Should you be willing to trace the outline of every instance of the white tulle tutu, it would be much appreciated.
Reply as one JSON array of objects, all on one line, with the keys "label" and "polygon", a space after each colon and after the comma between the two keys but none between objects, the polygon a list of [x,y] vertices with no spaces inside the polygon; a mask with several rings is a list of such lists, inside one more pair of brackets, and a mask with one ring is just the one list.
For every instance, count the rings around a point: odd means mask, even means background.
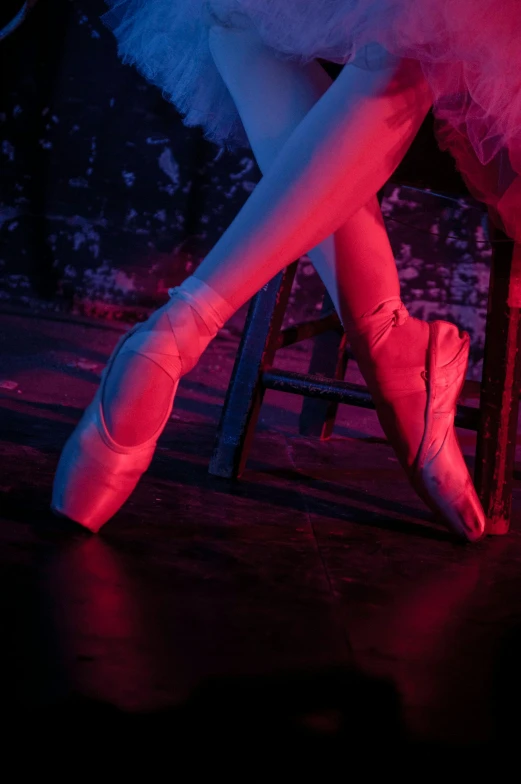
[{"label": "white tulle tutu", "polygon": [[134,64],[147,79],[161,88],[165,97],[176,106],[187,126],[202,126],[206,138],[230,149],[250,146],[234,103],[213,61],[207,40],[210,26],[217,23],[234,27],[253,27],[276,55],[304,63],[317,58],[364,68],[379,68],[378,59],[366,55],[376,43],[392,56],[417,59],[432,89],[436,137],[441,148],[450,150],[473,196],[489,205],[492,220],[521,243],[521,0],[106,0],[111,8],[102,19],[115,33],[123,62]]}]

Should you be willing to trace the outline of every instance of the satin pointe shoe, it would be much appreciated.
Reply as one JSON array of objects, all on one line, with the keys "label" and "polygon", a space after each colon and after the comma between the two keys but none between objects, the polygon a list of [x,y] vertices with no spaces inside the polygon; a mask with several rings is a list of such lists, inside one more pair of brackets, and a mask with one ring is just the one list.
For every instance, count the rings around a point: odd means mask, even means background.
[{"label": "satin pointe shoe", "polygon": [[[63,449],[54,480],[51,508],[56,514],[67,517],[96,533],[114,515],[128,498],[151,463],[158,439],[169,419],[180,377],[193,368],[206,347],[232,313],[230,306],[212,289],[203,282],[191,276],[179,287],[169,291],[171,300],[156,312],[166,311],[171,326],[168,331],[147,328],[148,322],[140,323],[128,331],[118,343],[103,372],[100,385],[92,402],[85,411],[79,423]],[[152,437],[137,446],[123,446],[115,442],[108,431],[102,407],[106,381],[112,370],[115,360],[126,352],[137,353],[155,362],[170,376],[174,385],[170,404],[159,427]],[[196,313],[207,328],[207,334],[202,334]]]},{"label": "satin pointe shoe", "polygon": [[[372,362],[365,357],[361,364],[361,369],[373,397],[380,423],[417,493],[443,524],[463,539],[472,542],[484,537],[486,518],[462,453],[454,424],[457,402],[464,384],[467,370],[470,344],[469,334],[444,321],[428,322],[429,338],[426,367],[394,368],[383,362]],[[390,330],[405,323],[409,316],[404,304],[395,299],[382,304],[374,311],[352,325],[359,337],[363,333],[367,345],[374,347],[383,341]],[[412,460],[405,458],[404,441],[407,437],[408,421],[397,422],[392,401],[426,390],[427,394],[423,435],[416,457]]]}]

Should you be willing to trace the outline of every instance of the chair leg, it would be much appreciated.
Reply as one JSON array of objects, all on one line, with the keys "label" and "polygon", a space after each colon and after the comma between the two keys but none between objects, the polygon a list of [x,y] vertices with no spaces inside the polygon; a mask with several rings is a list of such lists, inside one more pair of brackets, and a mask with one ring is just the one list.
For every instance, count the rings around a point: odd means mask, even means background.
[{"label": "chair leg", "polygon": [[277,340],[282,324],[298,263],[294,262],[274,278],[252,299],[221,416],[214,450],[209,467],[209,474],[226,478],[238,478],[244,469],[265,390],[262,383],[262,373],[273,363]]},{"label": "chair leg", "polygon": [[[344,379],[347,367],[346,336],[335,331],[327,331],[314,338],[313,350],[309,368],[309,373],[313,375],[319,375],[340,380]],[[338,403],[333,403],[314,398],[304,398],[299,421],[299,431],[301,435],[318,437],[322,440],[327,440],[332,434],[338,409]],[[331,299],[326,292],[321,311],[325,315],[335,310]]]},{"label": "chair leg", "polygon": [[[346,336],[333,332],[327,332],[315,337],[309,370],[309,374],[320,375],[338,380],[344,380],[348,362],[348,355],[346,350],[347,340]],[[319,437],[322,441],[331,438],[338,410],[338,404],[312,398],[304,398],[299,421],[299,431],[301,435]],[[323,303],[322,310],[324,314],[334,311],[334,304],[326,291]],[[377,193],[378,201],[381,207],[385,192],[385,185]]]},{"label": "chair leg", "polygon": [[498,535],[508,533],[510,522],[521,378],[521,246],[506,242],[508,237],[491,225],[492,238],[504,240],[501,244],[494,245],[493,249],[480,406],[480,424],[478,432],[475,479],[477,488],[487,516],[487,533]]}]

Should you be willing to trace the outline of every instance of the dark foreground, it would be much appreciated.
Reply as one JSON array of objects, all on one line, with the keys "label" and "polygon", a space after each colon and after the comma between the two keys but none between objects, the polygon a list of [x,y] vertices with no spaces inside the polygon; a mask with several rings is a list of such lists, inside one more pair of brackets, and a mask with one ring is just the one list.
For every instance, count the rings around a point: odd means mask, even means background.
[{"label": "dark foreground", "polygon": [[[288,758],[294,772],[311,758],[343,760],[345,776],[356,761],[366,772],[376,765],[404,770],[422,756],[434,764],[457,754],[467,767],[482,764],[487,754],[499,761],[515,750],[519,730],[518,707],[521,700],[521,504],[517,485],[511,534],[470,546],[461,545],[437,526],[410,489],[371,412],[343,407],[334,439],[323,443],[297,435],[299,398],[268,393],[247,471],[238,483],[212,478],[206,473],[216,426],[238,341],[239,320],[212,345],[198,367],[182,382],[175,411],[150,470],[127,505],[96,537],[53,517],[48,510],[52,478],[60,449],[96,388],[100,372],[120,333],[115,328],[4,314],[0,323],[0,444],[2,472],[0,478],[0,702],[13,737],[25,742],[33,731],[72,751],[87,743],[89,759],[100,750],[127,766],[139,755],[170,759],[172,775],[190,748],[190,770],[232,768],[245,754],[249,761],[242,780],[249,781],[265,762],[276,780],[275,759]],[[281,352],[278,361],[294,371],[304,366],[308,347]],[[466,452],[472,457],[474,435],[462,432]]]}]

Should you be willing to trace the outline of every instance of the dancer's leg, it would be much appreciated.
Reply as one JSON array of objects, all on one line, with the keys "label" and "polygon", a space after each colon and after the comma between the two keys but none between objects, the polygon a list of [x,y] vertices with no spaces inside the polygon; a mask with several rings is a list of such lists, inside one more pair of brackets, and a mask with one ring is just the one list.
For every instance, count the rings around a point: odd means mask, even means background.
[{"label": "dancer's leg", "polygon": [[[386,181],[406,151],[431,105],[430,94],[418,63],[404,61],[382,72],[369,72],[347,67],[301,121],[274,159],[266,174],[239,217],[195,273],[237,308],[251,283],[256,290],[281,268],[320,242],[354,216]],[[439,321],[430,326],[420,320],[408,318],[397,291],[388,291],[385,265],[382,277],[376,259],[366,259],[373,274],[372,282],[352,251],[336,258],[336,268],[347,276],[339,282],[338,300],[359,364],[373,394],[381,424],[420,495],[462,536],[475,541],[484,531],[484,515],[463,458],[454,429],[454,410],[464,377],[468,352],[468,338],[452,325]],[[264,103],[254,110],[261,94],[274,94],[270,79],[254,79],[250,86],[254,99],[240,86],[252,77],[246,62],[262,75],[270,68],[269,55],[241,58],[239,70],[234,60],[242,35],[218,29],[211,40],[215,60],[236,101],[254,150],[266,156],[265,134],[284,135]],[[299,90],[286,97],[288,107],[294,107],[296,96],[306,92],[302,75]],[[371,299],[371,286],[383,282],[383,300]],[[344,293],[352,306],[343,304]],[[360,291],[360,285],[369,288],[369,293]],[[249,42],[245,42],[245,53],[249,54]],[[393,289],[393,275],[388,276]],[[284,112],[283,102],[277,109]]]},{"label": "dancer's leg", "polygon": [[[199,267],[195,275],[214,288],[234,307],[238,308],[282,268],[333,233],[372,199],[399,164],[417,132],[431,104],[430,90],[416,61],[402,59],[387,69],[374,72],[348,66],[315,104],[291,134],[267,172],[235,219]],[[211,32],[214,42],[235,33],[215,27]]]},{"label": "dancer's leg", "polygon": [[[408,318],[399,297],[396,270],[374,192],[385,182],[384,178],[368,193],[381,221],[367,224],[363,234],[364,200],[340,214],[346,223],[332,223],[321,203],[310,210],[314,187],[318,187],[318,196],[330,197],[336,208],[344,202],[334,174],[332,150],[317,140],[317,109],[325,106],[326,136],[330,139],[331,128],[326,121],[338,122],[338,107],[327,101],[346,72],[350,74],[348,95],[355,98],[350,112],[360,123],[346,125],[361,146],[360,130],[366,125],[369,144],[377,140],[370,122],[376,114],[380,123],[395,120],[395,126],[381,129],[379,141],[387,150],[387,158],[397,164],[396,149],[405,154],[404,137],[394,136],[394,149],[388,144],[392,129],[416,133],[431,103],[428,89],[410,113],[397,117],[396,106],[381,115],[370,104],[391,96],[393,88],[409,99],[417,86],[408,80],[408,73],[394,72],[395,83],[379,84],[349,66],[303,118],[280,152],[271,140],[283,138],[288,131],[275,116],[287,117],[291,108],[294,122],[303,95],[309,97],[319,76],[310,71],[287,70],[263,47],[254,46],[246,34],[215,29],[211,40],[215,60],[235,100],[256,155],[258,151],[268,170],[264,180],[269,186],[249,217],[261,220],[256,226],[266,243],[263,248],[255,247],[254,258],[260,263],[263,250],[269,253],[277,248],[270,230],[280,230],[279,241],[287,262],[302,254],[285,243],[302,242],[301,251],[313,245],[309,238],[315,236],[322,242],[327,235],[324,225],[335,229],[336,258],[330,258],[330,265],[338,274],[337,300],[357,358],[375,400],[381,424],[420,494],[442,515],[447,523],[467,539],[478,539],[484,531],[484,516],[461,453],[451,419],[465,371],[468,341],[454,326],[437,322],[430,328],[424,321]],[[344,137],[333,135],[353,169],[339,169],[364,187],[363,175],[355,163],[362,163],[376,179],[377,172],[368,165],[368,158],[376,149],[350,150]],[[233,303],[233,293],[224,294],[220,283],[221,267],[213,279],[208,257],[196,273]],[[236,268],[236,291],[256,275],[247,255],[245,268]],[[294,168],[295,161],[286,154],[297,138],[305,149],[293,148],[293,154],[303,154],[308,178]],[[304,232],[304,238],[295,235],[291,212],[297,202],[295,221]],[[304,221],[318,215],[326,222],[315,229]],[[374,257],[366,255],[371,236],[376,240]],[[340,240],[340,227],[345,225],[348,242],[345,248]],[[231,247],[241,233],[233,223]],[[281,87],[288,83],[294,87],[285,95]],[[353,240],[362,249],[359,256],[351,244]],[[377,254],[382,247],[388,250],[381,260]],[[282,208],[275,220],[272,209]],[[269,175],[276,170],[278,184]],[[336,99],[346,98],[342,89]],[[417,71],[415,79],[422,80],[421,72]],[[256,288],[265,283],[256,279]]]},{"label": "dancer's leg", "polygon": [[[238,109],[259,168],[264,175],[272,166],[278,154],[302,120],[330,87],[333,81],[317,61],[302,65],[296,62],[279,59],[254,31],[238,31],[216,27],[211,34],[211,48],[214,59]],[[367,203],[339,227],[337,231],[307,253],[326,286],[339,314],[347,307],[355,316],[368,310],[376,303],[393,296],[399,297],[399,283],[395,261],[383,220],[377,197],[373,194]],[[338,295],[338,286],[342,287],[342,304]]]}]

